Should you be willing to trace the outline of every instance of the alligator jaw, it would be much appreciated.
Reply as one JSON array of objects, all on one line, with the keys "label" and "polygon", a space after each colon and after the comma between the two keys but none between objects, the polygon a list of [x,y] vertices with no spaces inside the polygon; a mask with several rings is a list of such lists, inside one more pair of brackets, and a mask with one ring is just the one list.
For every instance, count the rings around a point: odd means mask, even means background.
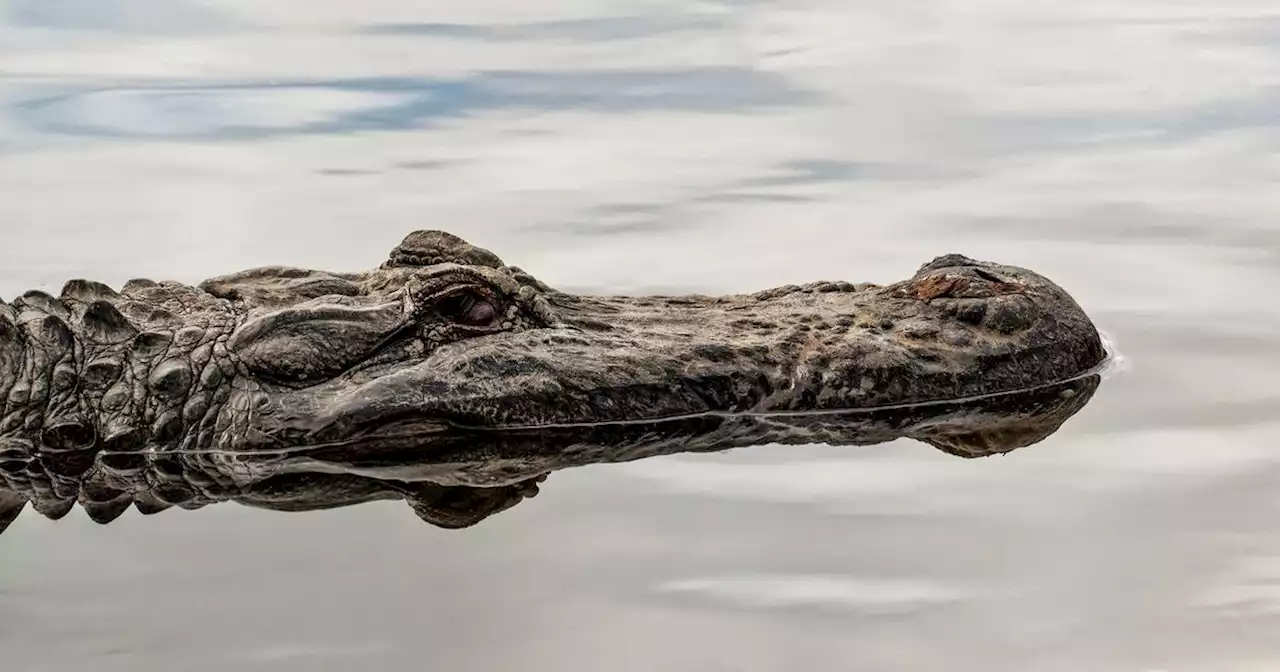
[{"label": "alligator jaw", "polygon": [[[265,437],[293,436],[295,450],[309,446],[372,455],[410,451],[420,455],[456,442],[458,432],[642,422],[711,413],[765,413],[851,410],[953,399],[1032,388],[1077,376],[1098,365],[1106,356],[1099,335],[1083,312],[1060,287],[1031,271],[949,255],[925,265],[909,280],[884,287],[827,282],[734,296],[592,297],[549,292],[546,298],[561,322],[550,328],[495,334],[444,345],[423,362],[378,375],[356,376],[275,399],[271,405],[281,412],[261,416]],[[250,447],[270,451],[271,444]]]}]

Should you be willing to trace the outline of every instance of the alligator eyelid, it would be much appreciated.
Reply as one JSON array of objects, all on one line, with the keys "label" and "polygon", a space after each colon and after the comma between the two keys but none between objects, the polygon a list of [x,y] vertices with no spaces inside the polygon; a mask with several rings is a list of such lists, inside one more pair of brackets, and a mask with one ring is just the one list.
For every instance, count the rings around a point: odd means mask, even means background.
[{"label": "alligator eyelid", "polygon": [[[411,317],[405,320],[389,332],[366,352],[363,356],[350,366],[334,374],[331,378],[336,379],[366,367],[370,359],[375,359],[377,355],[403,336],[407,332],[416,327],[416,319]],[[324,381],[317,381],[313,384],[318,384]]]},{"label": "alligator eyelid", "polygon": [[[378,353],[417,327],[422,315],[435,306],[439,301],[453,293],[478,290],[487,295],[482,286],[476,285],[455,286],[442,290],[424,298],[421,302],[413,300],[417,290],[421,289],[421,285],[413,286],[407,286],[405,299],[406,307],[406,316],[403,321],[375,344],[369,351],[368,356]],[[341,375],[351,371],[354,366],[343,371]],[[476,332],[482,329],[472,327]]]},{"label": "alligator eyelid", "polygon": [[[334,375],[334,379],[347,375],[365,368],[382,352],[404,336],[407,332],[411,332],[417,328],[418,320],[415,315],[406,319],[370,348],[360,360]],[[455,324],[450,327],[468,332],[473,335],[481,335],[501,332],[499,327],[476,327]],[[318,384],[323,381],[317,381],[313,384]]]},{"label": "alligator eyelid", "polygon": [[429,311],[437,310],[441,303],[459,294],[468,292],[479,296],[493,303],[497,304],[497,293],[482,283],[469,282],[464,284],[455,284],[427,295],[423,295],[413,292],[413,297],[408,299],[406,303],[406,312],[411,316],[409,321],[416,321]]},{"label": "alligator eyelid", "polygon": [[459,294],[470,293],[491,299],[495,298],[496,294],[490,287],[480,283],[455,285],[444,289],[424,298],[424,302],[435,304]]}]

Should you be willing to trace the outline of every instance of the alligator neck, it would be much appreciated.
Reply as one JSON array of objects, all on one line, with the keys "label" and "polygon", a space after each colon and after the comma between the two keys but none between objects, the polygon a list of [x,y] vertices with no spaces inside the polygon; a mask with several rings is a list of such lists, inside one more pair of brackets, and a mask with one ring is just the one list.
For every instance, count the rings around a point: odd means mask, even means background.
[{"label": "alligator neck", "polygon": [[132,281],[120,292],[89,280],[69,281],[58,298],[39,291],[28,292],[7,305],[0,304],[0,388],[4,394],[0,438],[0,488],[29,493],[38,510],[56,516],[71,508],[92,475],[93,488],[121,491],[122,498],[156,467],[155,455],[198,448],[201,441],[210,442],[219,405],[227,400],[234,364],[224,345],[238,319],[227,305],[200,290],[180,284]]}]

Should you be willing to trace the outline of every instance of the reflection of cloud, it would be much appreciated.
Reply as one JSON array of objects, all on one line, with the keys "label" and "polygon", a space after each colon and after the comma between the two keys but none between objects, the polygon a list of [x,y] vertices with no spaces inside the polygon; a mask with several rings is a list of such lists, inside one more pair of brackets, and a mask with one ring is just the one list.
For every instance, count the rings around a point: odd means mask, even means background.
[{"label": "reflection of cloud", "polygon": [[820,88],[837,87],[858,94],[841,83],[855,70],[864,89],[883,84],[950,95],[971,111],[1000,115],[1025,113],[1074,117],[1205,104],[1246,95],[1276,82],[1274,68],[1263,50],[1232,43],[1205,50],[1204,36],[1237,30],[1240,21],[1266,22],[1275,18],[1273,2],[1237,3],[1182,2],[1175,10],[1162,0],[1136,0],[1120,3],[1065,3],[1036,0],[1021,2],[987,2],[961,10],[938,9],[922,11],[863,10],[857,20],[832,20],[848,4],[825,0],[802,0],[789,7],[749,14],[745,32],[763,67],[784,71]]},{"label": "reflection of cloud", "polygon": [[301,659],[311,660],[350,657],[363,657],[388,651],[393,647],[386,643],[368,643],[344,645],[336,644],[331,641],[314,641],[303,643],[280,643],[260,648],[237,651],[231,657],[242,662],[265,663],[279,663]]},{"label": "reflection of cloud", "polygon": [[183,0],[8,0],[0,6],[0,23],[43,28],[105,30],[120,32],[174,33],[197,32],[228,25],[227,19],[201,3],[194,3]]},{"label": "reflection of cloud", "polygon": [[1019,235],[1046,241],[1074,243],[1100,243],[1146,247],[1156,244],[1193,248],[1221,250],[1236,248],[1280,260],[1280,229],[1260,229],[1237,225],[1231,227],[1230,217],[1222,213],[1215,214],[1190,212],[1135,200],[1091,203],[1072,211],[1063,211],[1042,217],[1037,226],[1029,228],[1024,218],[1010,216],[954,217],[949,225],[958,230],[971,230],[974,236],[1008,237]]},{"label": "reflection of cloud", "polygon": [[501,41],[517,41],[543,39],[555,39],[591,42],[645,37],[682,32],[721,29],[725,27],[726,17],[720,16],[687,14],[674,16],[621,16],[521,23],[470,24],[466,23],[408,23],[372,25],[364,31],[373,34],[408,35]]},{"label": "reflection of cloud", "polygon": [[[649,234],[687,228],[698,216],[697,209],[752,204],[808,204],[822,201],[828,194],[817,189],[857,182],[897,180],[923,181],[941,179],[942,171],[906,164],[886,164],[828,159],[807,159],[795,158],[761,170],[758,176],[738,178],[721,185],[708,185],[683,198],[647,203],[606,203],[590,208],[583,218],[530,223],[527,228],[543,233],[552,231],[573,236],[614,236],[631,233]],[[750,164],[743,160],[744,173]],[[757,155],[757,161],[771,157]]]},{"label": "reflection of cloud", "polygon": [[1248,555],[1231,560],[1220,576],[1216,577],[1199,595],[1195,606],[1235,618],[1272,618],[1280,616],[1280,557],[1272,555]]},{"label": "reflection of cloud", "polygon": [[600,112],[635,112],[645,110],[731,110],[738,114],[754,108],[803,104],[812,97],[786,85],[780,78],[739,68],[697,68],[674,71],[562,72],[529,73],[496,72],[455,79],[376,78],[260,85],[159,86],[83,90],[13,103],[13,115],[28,126],[47,133],[117,137],[240,138],[295,133],[341,133],[365,130],[392,130],[413,128],[436,119],[464,116],[488,109],[517,108],[544,110],[585,109]]},{"label": "reflection of cloud", "polygon": [[[667,490],[710,497],[783,503],[824,503],[903,497],[919,501],[925,492],[937,493],[945,488],[960,490],[986,477],[982,469],[963,468],[940,459],[909,459],[899,455],[898,461],[863,457],[843,460],[781,462],[768,464],[720,463],[691,459],[673,458],[625,464],[616,469],[619,474],[650,481]],[[991,461],[981,467],[1009,466],[1009,461],[997,462]]]},{"label": "reflection of cloud", "polygon": [[659,591],[665,593],[691,595],[714,601],[750,608],[826,608],[880,615],[900,615],[915,612],[925,608],[963,601],[971,596],[969,591],[933,582],[898,580],[878,580],[844,576],[815,575],[739,575],[673,581],[660,586]]},{"label": "reflection of cloud", "polygon": [[[925,445],[906,440],[876,447],[874,452],[852,451],[836,459],[787,460],[785,450],[760,449],[758,462],[720,461],[706,457],[682,456],[634,462],[612,467],[615,475],[642,480],[668,492],[714,500],[811,506],[828,512],[864,515],[874,512],[934,516],[982,516],[985,512],[1002,507],[1016,508],[1023,519],[1064,516],[1070,507],[1079,507],[1078,493],[1158,492],[1176,488],[1210,487],[1277,464],[1271,445],[1275,423],[1248,430],[1182,427],[1104,434],[1077,434],[1068,446],[1057,438],[1008,456],[966,461],[929,451]],[[1055,471],[1054,481],[1037,483],[1036,475]]]},{"label": "reflection of cloud", "polygon": [[326,127],[404,103],[405,94],[365,92],[308,87],[270,87],[264,88],[201,89],[197,88],[104,90],[71,95],[25,106],[30,120],[48,131],[90,135],[158,137],[221,137],[266,134],[282,131]]},{"label": "reflection of cloud", "polygon": [[877,171],[878,166],[862,164],[858,162],[834,159],[798,159],[785,162],[779,167],[778,174],[766,176],[750,181],[751,184],[762,185],[781,185],[800,184],[862,178],[865,174]]}]

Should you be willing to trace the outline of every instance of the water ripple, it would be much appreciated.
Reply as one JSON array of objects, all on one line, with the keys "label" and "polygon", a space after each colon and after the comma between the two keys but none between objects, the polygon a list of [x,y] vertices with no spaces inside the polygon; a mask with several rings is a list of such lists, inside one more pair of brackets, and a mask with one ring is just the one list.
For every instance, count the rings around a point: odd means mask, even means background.
[{"label": "water ripple", "polygon": [[850,576],[828,575],[785,575],[747,574],[685,579],[668,582],[658,587],[659,593],[692,596],[705,600],[753,609],[814,608],[851,611],[867,615],[905,615],[929,608],[961,602],[973,596],[973,591],[942,583],[914,580],[868,579]]},{"label": "water ripple", "polygon": [[737,113],[760,108],[801,105],[813,98],[774,76],[741,68],[698,68],[672,71],[488,72],[461,78],[361,78],[327,81],[298,81],[263,84],[157,84],[102,88],[74,87],[51,94],[20,97],[10,105],[13,119],[33,132],[113,138],[248,139],[287,134],[332,134],[413,129],[442,119],[472,115],[485,110],[509,108],[552,110],[580,109],[608,113],[633,113],[640,110],[733,110]]}]

